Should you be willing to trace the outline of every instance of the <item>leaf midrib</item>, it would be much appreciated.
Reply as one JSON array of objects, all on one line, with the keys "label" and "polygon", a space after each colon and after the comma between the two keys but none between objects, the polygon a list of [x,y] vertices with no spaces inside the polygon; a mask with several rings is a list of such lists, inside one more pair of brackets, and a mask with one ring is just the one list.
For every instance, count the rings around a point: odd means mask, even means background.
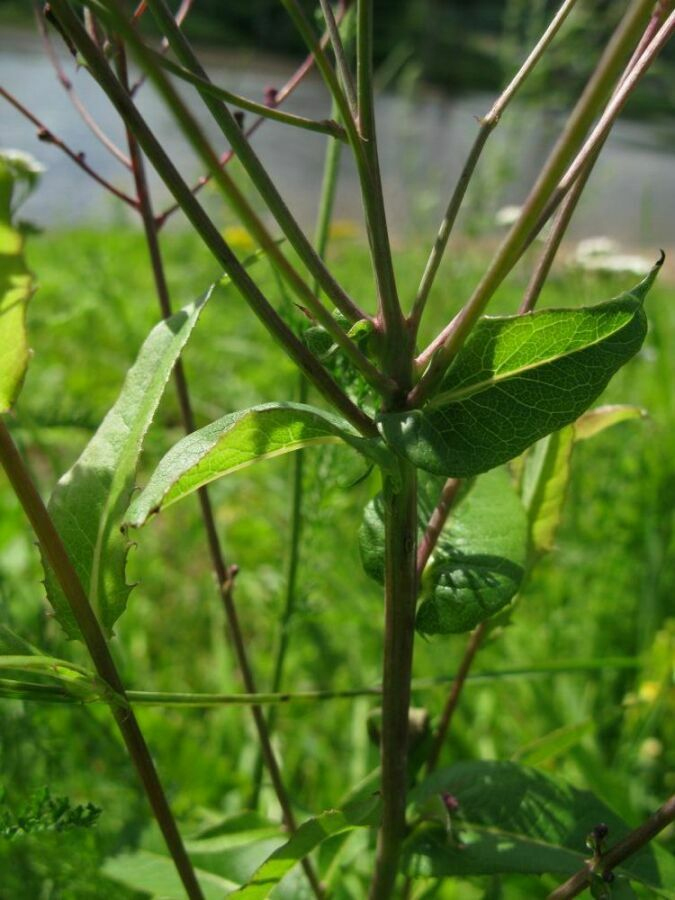
[{"label": "leaf midrib", "polygon": [[635,314],[641,309],[641,305],[636,302],[635,308],[629,318],[620,325],[592,341],[572,351],[559,353],[533,363],[510,370],[500,375],[469,384],[465,387],[439,393],[428,402],[425,408],[432,409],[439,406],[461,401],[498,385],[502,382],[519,376],[527,372],[550,365],[561,359],[570,358],[603,343],[610,338],[614,337],[634,322]]}]

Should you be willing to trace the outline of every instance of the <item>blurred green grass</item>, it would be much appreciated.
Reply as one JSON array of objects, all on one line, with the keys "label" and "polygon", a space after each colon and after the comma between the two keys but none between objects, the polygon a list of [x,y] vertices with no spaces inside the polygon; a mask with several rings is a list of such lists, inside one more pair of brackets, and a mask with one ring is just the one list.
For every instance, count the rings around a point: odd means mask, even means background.
[{"label": "blurred green grass", "polygon": [[[493,638],[479,655],[475,670],[533,666],[590,657],[640,656],[635,669],[486,680],[467,684],[444,757],[523,758],[536,749],[539,766],[594,790],[633,823],[673,790],[672,749],[675,744],[675,705],[669,690],[675,640],[675,434],[672,284],[658,283],[648,300],[651,329],[644,349],[614,380],[602,401],[635,403],[650,410],[646,423],[622,425],[575,450],[573,481],[556,552],[535,571],[511,625]],[[33,360],[11,427],[46,497],[58,476],[70,466],[113,401],[145,335],[158,318],[142,236],[132,230],[80,231],[33,236],[28,257],[40,285],[28,311]],[[134,896],[95,873],[103,857],[136,845],[149,822],[142,797],[105,709],[48,707],[3,700],[0,704],[0,768],[8,805],[18,805],[43,784],[77,802],[92,801],[104,809],[99,825],[89,834],[39,835],[0,845],[0,871],[9,871],[0,898]],[[365,686],[379,680],[382,613],[377,588],[361,573],[356,536],[361,510],[378,485],[373,475],[351,487],[363,469],[346,451],[330,447],[309,452],[306,479],[307,504],[298,598],[285,679],[287,690]],[[185,501],[134,537],[129,580],[139,582],[116,632],[115,651],[128,687],[151,690],[238,691],[240,686],[204,544],[196,502]],[[214,485],[212,492],[227,559],[238,563],[237,600],[259,689],[269,686],[281,612],[290,514],[291,461],[284,456]],[[234,812],[249,793],[256,754],[249,712],[230,710],[144,710],[139,714],[177,814],[185,823],[198,820],[200,807]],[[184,357],[199,425],[254,402],[294,397],[297,383],[293,368],[231,289],[209,305]],[[366,716],[377,702],[337,700],[327,704],[289,706],[279,709],[276,742],[290,791],[302,816],[325,809],[378,763],[366,736]],[[85,661],[83,648],[65,641],[44,603],[38,554],[20,508],[0,475],[0,620],[51,654]],[[165,235],[167,274],[176,308],[202,293],[220,274],[194,237],[173,230]],[[469,244],[448,257],[431,298],[427,337],[457,309],[478,279],[486,248]],[[631,286],[635,276],[598,275],[560,267],[542,295],[541,306],[578,305],[606,299]],[[345,236],[334,241],[330,257],[338,277],[366,307],[373,292],[368,255],[359,241]],[[416,642],[415,675],[448,676],[460,662],[465,637]],[[143,477],[181,433],[177,405],[169,387],[143,458]],[[396,262],[402,297],[411,298],[424,263],[422,247],[397,247]],[[519,270],[502,289],[490,311],[514,311],[527,275]],[[438,716],[447,690],[441,687],[416,694],[415,702]],[[254,273],[275,301],[282,303],[275,280],[261,262]],[[531,883],[512,879],[500,897],[534,896]],[[570,724],[581,726],[541,746],[538,740]],[[481,882],[466,883],[462,897],[482,896]],[[262,806],[276,817],[274,796],[266,788]]]}]

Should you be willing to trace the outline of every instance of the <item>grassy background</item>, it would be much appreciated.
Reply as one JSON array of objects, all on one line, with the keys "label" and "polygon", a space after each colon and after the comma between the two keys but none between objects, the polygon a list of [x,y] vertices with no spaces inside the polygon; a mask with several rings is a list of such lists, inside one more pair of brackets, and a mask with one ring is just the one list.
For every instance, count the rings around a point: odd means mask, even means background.
[{"label": "grassy background", "polygon": [[[574,477],[556,553],[541,565],[526,588],[512,625],[496,635],[480,653],[475,670],[527,667],[597,656],[639,657],[634,669],[485,679],[468,684],[445,753],[446,762],[458,758],[524,759],[594,791],[634,824],[673,790],[672,748],[675,744],[675,706],[668,692],[675,638],[674,441],[672,285],[662,280],[649,298],[650,333],[644,350],[616,377],[602,401],[637,403],[651,411],[647,423],[622,425],[575,450]],[[115,398],[126,370],[158,316],[142,238],[134,231],[59,232],[30,238],[29,261],[41,284],[28,313],[34,355],[11,428],[45,494],[75,459]],[[18,811],[44,785],[76,802],[92,801],[104,810],[96,829],[0,841],[0,900],[141,897],[97,874],[103,858],[152,840],[143,798],[105,708],[70,708],[4,701],[0,705],[0,766],[5,806]],[[308,454],[306,520],[297,609],[293,620],[285,686],[290,690],[355,687],[379,681],[382,613],[377,588],[361,573],[356,540],[361,508],[378,488],[374,475],[352,487],[362,468],[347,452],[331,446]],[[128,687],[152,690],[235,691],[240,689],[194,501],[176,506],[138,535],[129,578],[139,582],[118,625],[115,652]],[[291,458],[281,457],[214,485],[212,493],[228,560],[238,562],[237,600],[260,690],[269,685],[282,605],[290,510]],[[204,809],[231,812],[243,807],[257,756],[247,710],[144,710],[140,717],[177,814],[188,827],[204,818]],[[232,291],[210,304],[184,355],[199,425],[251,403],[295,396],[296,373]],[[378,762],[365,730],[368,713],[378,703],[364,699],[280,708],[276,744],[300,817],[331,806]],[[0,474],[0,620],[50,654],[85,662],[81,646],[67,642],[46,611],[38,554],[17,502]],[[202,292],[219,274],[193,237],[172,231],[165,236],[167,270],[176,307]],[[431,303],[429,333],[462,302],[478,278],[484,250],[464,246],[446,262]],[[541,305],[576,305],[603,300],[630,286],[633,276],[602,276],[561,268],[550,281]],[[373,294],[367,254],[358,240],[342,236],[330,249],[337,275],[365,305]],[[415,676],[448,676],[459,663],[466,637],[416,641]],[[474,879],[437,895],[449,898],[545,896],[551,881],[510,879],[504,884]],[[146,448],[142,479],[181,432],[176,402],[169,388]],[[412,296],[424,262],[422,247],[397,247],[396,262],[403,297]],[[516,273],[497,298],[494,310],[515,309],[527,274]],[[438,716],[446,691],[441,687],[417,693],[414,702]],[[344,897],[362,897],[358,859],[344,878]],[[273,297],[278,291],[263,264],[256,271]],[[262,809],[276,817],[276,803],[266,787]]]}]

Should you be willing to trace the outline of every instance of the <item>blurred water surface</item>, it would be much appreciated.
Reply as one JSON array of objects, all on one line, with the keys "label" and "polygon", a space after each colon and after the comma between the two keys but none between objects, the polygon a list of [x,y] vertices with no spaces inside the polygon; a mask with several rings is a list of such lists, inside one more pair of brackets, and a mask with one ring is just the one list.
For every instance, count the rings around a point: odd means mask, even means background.
[{"label": "blurred water surface", "polygon": [[[475,118],[487,112],[494,98],[480,93],[453,97],[431,90],[417,89],[409,94],[385,92],[377,99],[378,135],[391,231],[400,238],[432,236],[478,127]],[[630,246],[673,245],[675,237],[675,123],[637,123],[624,120],[615,127],[573,222],[572,236],[608,235]],[[515,105],[509,109],[494,134],[480,164],[478,177],[469,194],[463,228],[478,231],[489,228],[499,207],[522,202],[537,167],[556,136],[562,118],[554,112]],[[0,82],[76,151],[84,153],[89,164],[117,186],[131,190],[130,176],[87,129],[58,81],[38,39],[28,32],[3,32],[0,38]],[[48,169],[38,193],[24,206],[23,215],[41,226],[103,225],[126,220],[128,211],[87,178],[55,147],[36,141],[35,128],[5,103],[0,112],[0,146],[28,150]],[[323,136],[268,122],[257,131],[253,144],[290,205],[306,228],[313,224],[325,145]],[[259,101],[268,86],[280,87],[294,70],[293,61],[247,54],[217,54],[210,50],[204,60],[215,83]],[[195,180],[202,170],[151,86],[145,85],[138,95],[139,106],[187,179]],[[116,114],[85,70],[76,70],[73,59],[62,58],[77,91],[100,126],[123,147],[124,133]],[[319,119],[328,115],[331,104],[322,82],[312,73],[285,106],[288,110]],[[348,153],[344,154],[337,209],[339,219],[360,220],[360,204],[357,179]],[[222,138],[190,89],[183,92],[219,150],[224,149]],[[153,184],[158,209],[170,198],[155,178]]]}]

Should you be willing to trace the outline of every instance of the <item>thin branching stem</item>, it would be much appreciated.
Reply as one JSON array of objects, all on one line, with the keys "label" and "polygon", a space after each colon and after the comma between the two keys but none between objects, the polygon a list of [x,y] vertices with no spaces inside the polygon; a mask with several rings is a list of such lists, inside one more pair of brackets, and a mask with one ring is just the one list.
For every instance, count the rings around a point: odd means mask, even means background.
[{"label": "thin branching stem", "polygon": [[[556,214],[542,253],[532,273],[519,308],[519,313],[524,314],[534,309],[552,266],[577,205],[609,133],[608,131],[583,166]],[[621,86],[644,52],[648,52],[651,41],[655,37],[667,11],[667,6],[672,6],[672,2],[657,2],[652,17],[638,46],[620,80]]]},{"label": "thin branching stem", "polygon": [[176,77],[198,88],[200,92],[224,103],[229,103],[241,109],[299,129],[330,136],[346,142],[346,131],[335,121],[330,119],[322,120],[310,119],[259,103],[215,85],[209,80],[196,74],[186,67],[175,63],[146,45],[144,51],[147,57]]},{"label": "thin branching stem", "polygon": [[335,57],[337,68],[353,119],[357,117],[357,105],[356,92],[344,45],[333,10],[328,0],[319,0]]},{"label": "thin branching stem", "polygon": [[[224,606],[228,628],[233,643],[245,690],[255,696],[256,686],[233,595],[233,569],[226,564],[216,526],[215,517],[207,488],[203,486],[197,491],[201,514],[219,594]],[[171,303],[147,181],[142,153],[132,132],[127,130],[129,152],[139,200],[139,210],[142,218],[158,300],[163,317],[168,318],[172,312]],[[252,710],[261,750],[261,757],[268,768],[286,826],[290,831],[296,828],[291,804],[271,742],[269,730],[261,708],[255,705]],[[180,358],[174,367],[174,376],[184,430],[188,434],[195,430],[195,421],[184,367]],[[118,49],[118,64],[123,85],[129,90],[124,47]],[[306,860],[305,865],[310,883],[317,884],[318,880],[310,863]]]},{"label": "thin branching stem", "polygon": [[[271,108],[278,108],[298,87],[313,69],[315,65],[314,55],[310,53],[282,87],[278,91],[274,90],[266,101]],[[160,229],[171,216],[181,208],[175,202],[157,216],[157,224]],[[261,116],[244,130],[246,137],[251,138],[257,130],[267,119]],[[200,177],[190,190],[196,195],[211,179],[211,175],[207,173]],[[234,157],[234,152],[230,148],[220,156],[219,163],[221,167],[227,165]],[[325,34],[320,41],[322,47],[327,43],[328,38]]]},{"label": "thin branching stem", "polygon": [[411,314],[412,327],[417,331],[431,289],[473,173],[487,141],[500,119],[506,108],[530,75],[578,0],[565,0],[515,76],[497,100],[485,117],[480,120],[480,128],[451,197],[423,274],[415,299]]},{"label": "thin branching stem", "polygon": [[214,257],[223,267],[251,308],[273,337],[282,344],[288,354],[324,396],[365,436],[377,436],[377,430],[372,420],[351,401],[314,356],[281,318],[238,260],[216,227],[200,205],[126,92],[112,73],[106,59],[102,56],[65,0],[53,0],[53,8],[79,50],[97,81],[135,135],[146,156],[179,203],[195,229]]},{"label": "thin branching stem", "polygon": [[583,143],[594,118],[602,107],[646,24],[653,4],[652,0],[633,0],[629,8],[611,39],[599,63],[534,185],[517,221],[506,236],[482,279],[464,308],[417,359],[418,366],[427,370],[409,396],[409,404],[416,407],[426,400],[450,361],[458,351],[495,292],[522,254],[524,245],[540,217],[563,175],[576,156]]},{"label": "thin branching stem", "polygon": [[110,708],[144,788],[147,797],[187,894],[191,900],[203,900],[202,892],[184,846],[146,743],[134,713],[127,700],[124,687],[98,621],[62,541],[2,418],[0,418],[0,461],[40,543],[41,548],[64,593],[99,676],[110,688],[114,694]]},{"label": "thin branching stem", "polygon": [[[320,324],[326,329],[371,385],[382,394],[387,395],[393,390],[392,384],[362,352],[322,303],[315,293],[286,258],[282,251],[238,186],[220,166],[216,155],[193,115],[161,71],[145,53],[145,47],[120,13],[114,12],[115,23],[129,43],[131,50],[137,55],[178,121],[183,132],[205,164],[211,169],[214,179],[245,225],[264,250],[285,281]],[[361,319],[364,315],[346,297],[315,252],[288,210],[271,180],[243,136],[237,123],[225,106],[219,101],[204,96],[204,101],[229,139],[250,175],[254,173],[262,193],[283,229],[298,251],[304,254],[303,260],[336,302],[346,303],[353,316]],[[174,45],[174,33],[170,32],[172,44],[178,53],[185,48],[180,33]],[[162,8],[161,0],[148,0],[153,12]],[[167,10],[167,15],[162,14],[162,25],[174,22]],[[194,65],[200,66],[188,48],[184,61],[194,59]]]},{"label": "thin branching stem", "polygon": [[42,122],[35,114],[28,109],[13,95],[0,86],[0,96],[13,106],[16,110],[36,127],[38,140],[54,146],[66,155],[85,173],[107,191],[130,207],[137,209],[137,201],[133,197],[116,187],[92,169],[86,161],[84,153],[75,151]]},{"label": "thin branching stem", "polygon": [[126,168],[131,170],[131,161],[106,133],[102,130],[76,92],[70,79],[62,66],[48,31],[43,13],[37,1],[33,0],[36,21],[46,54],[51,63],[57,78],[64,89],[70,101],[89,130],[114,158]]},{"label": "thin branching stem", "polygon": [[[194,0],[182,0],[181,4],[174,17],[176,24],[181,26],[190,12],[194,4]],[[142,73],[130,87],[130,93],[132,98],[144,83],[146,78],[145,73]],[[160,54],[166,54],[169,49],[169,43],[167,39],[163,38],[160,45]]]},{"label": "thin branching stem", "polygon": [[675,795],[673,795],[645,822],[631,832],[601,856],[597,864],[586,866],[549,894],[547,900],[569,900],[579,895],[587,889],[594,873],[602,876],[613,871],[619,865],[644,847],[669,825],[675,821]]}]

